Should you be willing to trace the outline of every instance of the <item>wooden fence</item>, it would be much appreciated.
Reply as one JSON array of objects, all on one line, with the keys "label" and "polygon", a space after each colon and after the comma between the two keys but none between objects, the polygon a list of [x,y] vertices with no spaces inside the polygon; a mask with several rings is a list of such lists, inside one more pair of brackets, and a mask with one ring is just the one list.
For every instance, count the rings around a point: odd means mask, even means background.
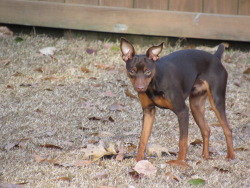
[{"label": "wooden fence", "polygon": [[168,36],[198,38],[245,41],[250,42],[250,0],[0,0],[0,23],[17,24],[38,26],[62,28],[108,32],[138,34],[149,35]]}]

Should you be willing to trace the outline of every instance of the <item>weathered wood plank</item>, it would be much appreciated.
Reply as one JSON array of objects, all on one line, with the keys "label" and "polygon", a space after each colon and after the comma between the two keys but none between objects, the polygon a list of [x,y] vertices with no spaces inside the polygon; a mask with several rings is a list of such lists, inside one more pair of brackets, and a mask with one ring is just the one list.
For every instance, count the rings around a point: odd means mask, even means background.
[{"label": "weathered wood plank", "polygon": [[169,0],[169,10],[177,11],[181,11],[196,12],[202,12],[203,8],[202,9],[203,4],[202,0]]},{"label": "weathered wood plank", "polygon": [[65,3],[70,3],[79,4],[94,5],[98,5],[99,4],[99,0],[65,0]]},{"label": "weathered wood plank", "polygon": [[238,14],[242,15],[246,15],[250,16],[250,0],[239,0],[239,7]]},{"label": "weathered wood plank", "polygon": [[99,0],[100,7],[101,6],[106,6],[121,7],[132,8],[133,6],[133,0]]},{"label": "weathered wood plank", "polygon": [[206,13],[210,13],[227,14],[235,14],[235,16],[238,12],[238,0],[204,0],[204,12]]},{"label": "weathered wood plank", "polygon": [[250,41],[250,34],[249,30],[250,26],[250,16],[237,16],[199,13],[151,10],[135,9],[108,7],[90,6],[76,4],[54,3],[50,3],[34,1],[8,0],[0,0],[0,23],[20,24],[27,25],[41,26],[61,28],[67,28],[83,30],[89,30],[107,32],[125,33],[151,35],[168,36],[198,38],[227,40]]},{"label": "weathered wood plank", "polygon": [[134,0],[134,7],[136,8],[151,9],[166,10],[168,9],[168,1],[170,0]]}]

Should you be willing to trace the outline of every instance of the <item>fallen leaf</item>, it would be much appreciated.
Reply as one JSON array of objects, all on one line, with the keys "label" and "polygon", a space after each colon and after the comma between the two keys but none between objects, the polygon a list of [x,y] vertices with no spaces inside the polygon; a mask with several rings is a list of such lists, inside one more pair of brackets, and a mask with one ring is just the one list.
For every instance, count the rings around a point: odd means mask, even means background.
[{"label": "fallen leaf", "polygon": [[121,142],[119,142],[118,145],[118,155],[116,157],[117,162],[118,161],[122,161],[124,158],[124,144]]},{"label": "fallen leaf", "polygon": [[174,180],[178,182],[180,181],[180,178],[176,176],[171,172],[166,172],[165,175],[166,179],[169,180]]},{"label": "fallen leaf", "polygon": [[98,68],[99,69],[110,70],[114,70],[115,68],[116,67],[112,65],[100,64],[95,64],[94,66]]},{"label": "fallen leaf", "polygon": [[78,160],[77,162],[76,160],[75,166],[81,167],[93,164],[94,162],[93,161],[83,160]]},{"label": "fallen leaf", "polygon": [[214,169],[222,173],[227,173],[231,171],[223,169],[222,168],[214,167],[213,167]]},{"label": "fallen leaf", "polygon": [[134,168],[134,170],[140,174],[144,174],[146,176],[150,176],[156,173],[157,171],[156,167],[153,166],[152,163],[151,163],[147,160],[142,160],[138,162],[137,162]]},{"label": "fallen leaf", "polygon": [[137,180],[143,177],[145,176],[143,174],[139,174],[137,171],[133,170],[129,170],[129,175],[130,175],[132,179]]},{"label": "fallen leaf", "polygon": [[190,144],[194,146],[198,145],[202,145],[203,141],[202,143],[202,140],[198,139],[195,139],[194,141],[190,143]]},{"label": "fallen leaf", "polygon": [[14,89],[14,86],[10,85],[6,85],[8,86],[5,88],[10,89]]},{"label": "fallen leaf", "polygon": [[161,156],[162,158],[162,152],[164,152],[170,155],[170,154],[167,148],[165,147],[160,146],[162,145],[156,144],[152,144],[148,146],[147,151],[149,156],[153,156],[154,154],[158,155],[156,156],[160,158]]},{"label": "fallen leaf", "polygon": [[97,53],[97,51],[93,49],[89,48],[87,48],[86,51],[89,55],[90,54],[96,55]]},{"label": "fallen leaf", "polygon": [[48,81],[57,80],[63,80],[66,78],[64,77],[58,77],[52,76],[48,76],[41,79]]},{"label": "fallen leaf", "polygon": [[19,72],[17,72],[12,75],[13,76],[18,77],[19,76],[23,76],[25,75]]},{"label": "fallen leaf", "polygon": [[246,68],[248,69],[244,70],[243,74],[250,74],[250,68]]},{"label": "fallen leaf", "polygon": [[97,117],[93,116],[95,117],[91,117],[87,118],[90,120],[99,121],[105,122],[103,123],[110,121],[110,122],[114,122],[114,120],[111,116],[107,117]]},{"label": "fallen leaf", "polygon": [[42,144],[38,146],[42,147],[55,149],[59,149],[62,150],[62,148],[58,146],[51,144],[43,144],[42,146]]},{"label": "fallen leaf", "polygon": [[234,148],[234,151],[249,151],[249,149],[247,148],[241,147],[237,147],[239,148]]},{"label": "fallen leaf", "polygon": [[44,48],[39,50],[40,53],[47,56],[53,56],[56,50],[56,48],[54,47],[46,47]]},{"label": "fallen leaf", "polygon": [[39,163],[43,162],[47,159],[44,157],[42,157],[36,154],[34,156],[35,161]]},{"label": "fallen leaf", "polygon": [[80,68],[82,72],[86,73],[90,73],[91,72],[88,68],[84,67],[82,67]]},{"label": "fallen leaf", "polygon": [[5,26],[1,26],[0,29],[0,38],[3,38],[9,36],[13,36],[13,32],[7,27]]},{"label": "fallen leaf", "polygon": [[125,92],[126,96],[130,97],[131,98],[137,98],[137,96],[136,96],[129,91],[129,89],[126,89]]},{"label": "fallen leaf", "polygon": [[15,39],[15,43],[16,42],[18,43],[23,41],[25,40],[21,37],[16,37]]},{"label": "fallen leaf", "polygon": [[184,169],[186,169],[190,167],[185,161],[181,160],[169,160],[171,161],[167,161],[166,163],[172,166],[180,167]]},{"label": "fallen leaf", "polygon": [[131,143],[125,143],[125,147],[127,152],[132,152],[136,150],[137,146],[135,144]]},{"label": "fallen leaf", "polygon": [[112,111],[123,111],[124,109],[124,105],[122,105],[118,103],[113,103],[110,107],[109,109]]},{"label": "fallen leaf", "polygon": [[40,67],[33,70],[40,73],[43,73],[43,69]]},{"label": "fallen leaf", "polygon": [[206,181],[202,179],[198,178],[196,179],[192,179],[188,181],[189,184],[194,185],[205,185]]}]

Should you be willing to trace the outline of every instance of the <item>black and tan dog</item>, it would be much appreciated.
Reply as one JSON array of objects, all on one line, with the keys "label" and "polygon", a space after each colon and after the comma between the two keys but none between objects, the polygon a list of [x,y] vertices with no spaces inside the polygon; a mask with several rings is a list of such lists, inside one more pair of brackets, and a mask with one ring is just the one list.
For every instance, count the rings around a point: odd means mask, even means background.
[{"label": "black and tan dog", "polygon": [[210,102],[212,110],[214,111],[225,134],[227,146],[227,159],[235,159],[232,138],[232,131],[227,121],[225,109],[225,94],[228,74],[221,62],[221,58],[224,51],[224,45],[220,44],[214,55],[204,51],[191,49],[178,51],[159,59],[159,55],[163,48],[163,43],[158,46],[153,46],[147,50],[146,55],[136,55],[133,45],[125,39],[121,38],[120,48],[122,53],[122,57],[126,64],[127,74],[131,81],[135,90],[137,91],[143,111],[143,126],[137,156],[137,161],[144,159],[144,154],[152,128],[155,115],[155,107],[172,110],[177,115],[178,119],[180,132],[179,143],[179,151],[177,160],[167,162],[173,165],[187,166],[185,161],[188,148],[188,143],[189,110],[185,103],[185,99],[189,97],[191,111],[195,120],[199,127],[203,138],[203,156],[205,159],[209,158],[209,145],[210,129],[208,124],[206,123],[204,115],[205,111],[205,103],[207,96]]}]

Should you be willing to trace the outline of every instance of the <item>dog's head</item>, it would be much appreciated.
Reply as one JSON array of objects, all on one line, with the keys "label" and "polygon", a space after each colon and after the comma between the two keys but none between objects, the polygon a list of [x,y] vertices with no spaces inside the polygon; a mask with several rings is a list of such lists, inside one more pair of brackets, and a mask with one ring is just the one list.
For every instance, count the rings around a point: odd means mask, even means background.
[{"label": "dog's head", "polygon": [[122,53],[122,58],[126,63],[127,74],[130,79],[132,84],[133,84],[134,88],[137,92],[145,92],[147,89],[149,84],[154,76],[155,72],[155,62],[159,59],[159,55],[163,48],[163,43],[157,46],[153,46],[148,49],[146,53],[146,55],[136,55],[135,52],[133,45],[128,41],[124,38],[121,38],[120,44],[120,48]]}]

